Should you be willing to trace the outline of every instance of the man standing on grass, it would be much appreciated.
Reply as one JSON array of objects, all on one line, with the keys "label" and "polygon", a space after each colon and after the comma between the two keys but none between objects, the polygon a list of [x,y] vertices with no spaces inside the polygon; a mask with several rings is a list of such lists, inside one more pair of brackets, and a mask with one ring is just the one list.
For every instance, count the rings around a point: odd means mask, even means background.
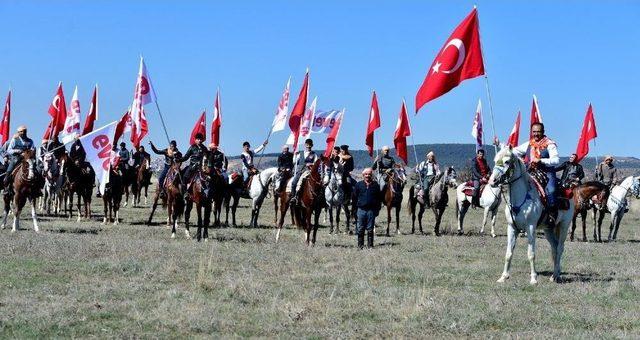
[{"label": "man standing on grass", "polygon": [[381,191],[379,185],[373,179],[373,170],[370,168],[365,168],[362,173],[364,180],[357,183],[355,187],[355,191],[354,195],[355,203],[358,208],[357,215],[357,224],[356,229],[358,248],[361,249],[364,247],[364,236],[365,228],[367,231],[367,248],[373,248],[375,218],[378,214],[381,207]]}]

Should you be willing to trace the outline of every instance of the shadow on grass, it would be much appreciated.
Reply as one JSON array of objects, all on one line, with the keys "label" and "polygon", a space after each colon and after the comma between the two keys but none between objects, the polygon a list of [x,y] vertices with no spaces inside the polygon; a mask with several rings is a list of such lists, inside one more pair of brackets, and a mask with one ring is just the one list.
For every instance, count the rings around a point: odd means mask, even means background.
[{"label": "shadow on grass", "polygon": [[62,228],[58,229],[46,229],[47,232],[58,233],[83,234],[90,234],[95,235],[99,234],[102,230],[103,229],[91,229],[71,228]]},{"label": "shadow on grass", "polygon": [[[562,279],[562,283],[572,283],[577,282],[582,283],[605,282],[610,282],[616,280],[610,276],[603,276],[599,274],[595,273],[579,273],[563,272],[561,277]],[[538,273],[539,275],[549,277],[554,273],[550,271],[543,271]]]},{"label": "shadow on grass", "polygon": [[[353,249],[357,248],[356,240],[354,236],[353,244],[334,244],[327,242],[325,242],[324,246],[328,248],[336,248]],[[388,248],[400,245],[400,243],[394,242],[388,242],[378,244],[374,242],[374,249],[377,248]]]}]

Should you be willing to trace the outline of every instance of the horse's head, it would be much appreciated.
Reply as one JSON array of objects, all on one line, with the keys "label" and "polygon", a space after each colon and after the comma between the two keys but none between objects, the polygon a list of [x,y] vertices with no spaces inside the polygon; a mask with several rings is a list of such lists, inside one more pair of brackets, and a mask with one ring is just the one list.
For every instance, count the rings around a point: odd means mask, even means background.
[{"label": "horse's head", "polygon": [[23,159],[23,163],[24,161],[26,165],[26,171],[28,172],[27,176],[27,180],[32,180],[35,178],[36,170],[36,165],[37,165],[35,157],[35,153],[32,149],[28,149],[22,152]]},{"label": "horse's head", "polygon": [[519,177],[524,173],[523,164],[513,153],[510,145],[501,149],[496,155],[494,159],[495,164],[488,182],[492,187],[498,187],[496,186],[507,184]]},{"label": "horse's head", "polygon": [[640,176],[636,176],[638,177],[633,177],[633,182],[631,188],[631,192],[636,198],[640,198]]},{"label": "horse's head", "polygon": [[52,153],[45,153],[43,157],[43,168],[45,173],[52,171],[55,161],[55,159]]},{"label": "horse's head", "polygon": [[388,181],[392,183],[398,187],[404,187],[405,183],[406,183],[407,179],[406,171],[402,165],[396,164],[389,172]]},{"label": "horse's head", "polygon": [[445,175],[446,175],[445,181],[450,187],[454,188],[458,186],[457,179],[457,173],[453,166],[450,166],[446,171]]}]

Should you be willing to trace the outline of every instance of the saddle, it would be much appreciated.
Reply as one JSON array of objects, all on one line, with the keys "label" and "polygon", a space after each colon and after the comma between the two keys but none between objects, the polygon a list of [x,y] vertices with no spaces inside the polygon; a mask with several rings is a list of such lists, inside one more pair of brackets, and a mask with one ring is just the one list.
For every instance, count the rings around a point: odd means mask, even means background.
[{"label": "saddle", "polygon": [[[462,189],[463,193],[468,196],[473,196],[474,187],[473,185],[473,181],[467,181]],[[482,194],[487,184],[487,181],[483,179],[480,182],[479,192],[478,196],[480,197]]]},{"label": "saddle", "polygon": [[[547,196],[545,188],[548,183],[548,179],[545,172],[539,169],[530,168],[528,171],[531,177],[531,181],[534,186],[538,192],[542,203],[546,211],[547,208]],[[557,205],[558,210],[569,210],[569,200],[573,198],[573,190],[565,190],[560,188],[556,191]]]}]

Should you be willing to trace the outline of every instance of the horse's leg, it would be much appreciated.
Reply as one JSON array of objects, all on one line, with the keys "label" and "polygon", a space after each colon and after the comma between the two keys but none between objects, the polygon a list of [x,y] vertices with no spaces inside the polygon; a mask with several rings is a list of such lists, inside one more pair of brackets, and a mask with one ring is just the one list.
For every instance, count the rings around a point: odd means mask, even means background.
[{"label": "horse's leg", "polygon": [[349,204],[344,204],[343,208],[345,212],[345,219],[346,229],[345,233],[349,234],[351,232],[350,229],[350,215]]},{"label": "horse's leg", "polygon": [[31,214],[33,222],[34,230],[37,234],[39,232],[39,228],[37,219],[36,208],[37,203],[35,198],[32,198],[31,201]]},{"label": "horse's leg", "polygon": [[546,227],[544,231],[546,239],[548,240],[551,250],[551,256],[554,268],[553,273],[550,278],[550,281],[555,282],[556,280],[557,257],[558,245],[558,241],[557,237],[555,233],[555,227],[553,228]]},{"label": "horse's leg", "polygon": [[82,201],[82,196],[79,190],[77,193],[78,197],[77,198],[77,204],[76,204],[78,216],[77,218],[77,222],[79,222],[81,221]]},{"label": "horse's leg", "polygon": [[[583,238],[582,239],[583,242],[587,242],[586,229],[586,223],[588,211],[586,210],[582,210],[580,213],[582,225]],[[573,232],[572,235],[570,236],[573,236]]]},{"label": "horse's leg", "polygon": [[503,272],[500,277],[497,281],[498,283],[502,283],[510,277],[510,269],[513,252],[515,247],[518,234],[513,225],[514,224],[508,224],[507,231],[507,245],[505,257],[505,262]]},{"label": "horse's leg", "polygon": [[1,224],[1,229],[5,229],[6,227],[6,223],[9,215],[10,207],[10,199],[8,195],[4,195],[4,213],[2,225]]},{"label": "horse's leg", "polygon": [[390,204],[386,206],[387,214],[387,219],[386,236],[389,237],[390,237],[390,232],[391,214],[391,203],[388,203]]},{"label": "horse's leg", "polygon": [[332,203],[331,202],[330,204],[329,202],[328,206],[325,211],[325,223],[326,221],[326,216],[327,212],[329,214],[330,230],[330,235],[333,234],[334,230],[333,208]]},{"label": "horse's leg", "polygon": [[336,207],[336,212],[335,216],[336,224],[336,228],[335,233],[338,234],[340,233],[340,227],[339,229],[340,223],[340,216],[342,209],[342,204],[338,204]]},{"label": "horse's leg", "polygon": [[67,208],[68,220],[70,220],[72,219],[73,211],[73,198],[74,194],[72,190],[71,192],[70,190],[68,199],[69,199]]},{"label": "horse's leg", "polygon": [[106,225],[108,218],[109,204],[108,195],[105,193],[102,198],[103,202],[103,216],[104,214],[102,225]]},{"label": "horse's leg", "polygon": [[239,196],[234,196],[233,199],[233,203],[231,208],[232,214],[232,226],[235,227],[237,226],[236,219],[236,212],[239,202]]},{"label": "horse's leg", "polygon": [[419,204],[418,220],[419,228],[420,233],[422,234],[424,233],[422,223],[422,218],[425,211],[425,205],[421,204]]},{"label": "horse's leg", "polygon": [[195,203],[196,210],[197,216],[197,229],[196,238],[198,242],[202,239],[203,233],[202,226],[203,228],[202,213],[202,205],[200,201]]},{"label": "horse's leg", "polygon": [[279,198],[276,193],[275,195],[274,193],[274,224],[276,224],[277,226],[278,220],[278,202]]},{"label": "horse's leg", "polygon": [[[464,218],[468,209],[468,205],[466,205],[464,201],[460,204],[456,197],[456,202],[457,214],[458,224],[457,233],[461,236],[464,232],[463,226],[464,220]],[[486,221],[487,213],[486,209],[485,208],[484,215],[481,229],[480,234],[483,234],[484,230],[484,225]]]},{"label": "horse's leg", "polygon": [[17,200],[18,199],[14,200],[14,209],[13,207],[14,213],[14,219],[13,223],[12,232],[14,232],[18,230],[19,228],[19,218],[21,213],[22,207],[16,202]]},{"label": "horse's leg", "polygon": [[[596,241],[598,242],[602,242],[601,231],[602,223],[604,218],[604,214],[603,211],[599,211],[599,214],[597,224],[597,236]],[[612,219],[613,217],[613,212],[612,214]]]},{"label": "horse's leg", "polygon": [[607,239],[608,242],[611,242],[612,240],[613,231],[616,226],[619,225],[620,221],[621,212],[622,208],[620,208],[614,213],[612,213],[611,224],[610,222],[609,233]]},{"label": "horse's leg", "polygon": [[305,229],[305,245],[309,245],[311,241],[311,237],[312,227],[311,222],[312,212],[313,214],[312,208],[309,208],[305,209],[305,224],[306,222]]},{"label": "horse's leg", "polygon": [[494,239],[496,237],[495,230],[496,218],[499,205],[496,205],[491,212],[491,234]]},{"label": "horse's leg", "polygon": [[154,196],[151,212],[147,221],[147,225],[151,225],[153,216],[157,207],[159,198],[159,192],[156,192]]},{"label": "horse's leg", "polygon": [[147,185],[145,186],[144,187],[145,194],[144,198],[144,202],[146,206],[148,203],[148,185]]},{"label": "horse's leg", "polygon": [[613,236],[612,240],[615,241],[617,237],[617,233],[622,220],[625,213],[623,208],[623,210],[620,211],[619,216],[616,222],[613,234]]},{"label": "horse's leg", "polygon": [[186,202],[185,217],[185,234],[187,238],[190,238],[189,223],[190,213],[192,209],[193,205],[193,202],[189,200]]},{"label": "horse's leg", "polygon": [[442,208],[437,208],[433,210],[435,216],[436,222],[434,228],[434,233],[436,236],[440,236],[440,227],[442,216],[444,212],[444,207]]},{"label": "horse's leg", "polygon": [[411,197],[411,193],[410,192],[409,203],[409,210],[411,217],[412,223],[412,227],[411,234],[414,234],[415,232],[416,210],[415,212],[415,210],[417,201]]},{"label": "horse's leg", "polygon": [[[283,226],[286,213],[288,207],[286,203],[282,203],[284,200],[281,203],[280,209],[280,213],[279,218],[276,224],[276,243],[278,243],[280,236],[281,231]],[[293,211],[290,213],[293,214]]]},{"label": "horse's leg", "polygon": [[577,226],[576,221],[576,220],[578,216],[578,212],[576,211],[573,216],[572,221],[571,229],[570,234],[570,241],[573,242],[574,240],[574,233]]},{"label": "horse's leg", "polygon": [[316,209],[314,213],[314,220],[313,231],[312,240],[311,242],[312,246],[315,246],[316,240],[316,236],[319,224],[319,218],[321,213],[321,209]]}]

